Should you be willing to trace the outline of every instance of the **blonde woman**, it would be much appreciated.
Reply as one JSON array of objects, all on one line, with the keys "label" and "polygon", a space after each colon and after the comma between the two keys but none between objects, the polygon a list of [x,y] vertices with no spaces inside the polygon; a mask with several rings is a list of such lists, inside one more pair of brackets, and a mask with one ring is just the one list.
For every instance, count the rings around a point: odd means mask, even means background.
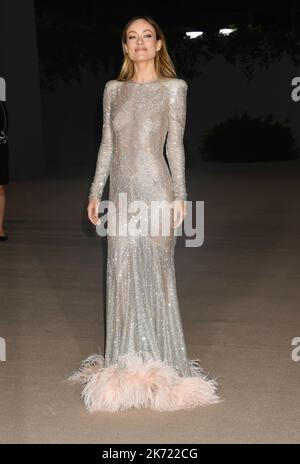
[{"label": "blonde woman", "polygon": [[[173,208],[166,207],[163,211],[169,222],[169,234],[158,233],[139,235],[108,234],[107,291],[107,312],[105,354],[96,353],[83,360],[79,368],[67,379],[71,382],[79,382],[83,387],[81,396],[88,411],[116,411],[132,408],[148,407],[158,411],[175,410],[207,405],[221,401],[216,392],[217,384],[215,379],[208,379],[197,359],[191,360],[187,357],[186,347],[177,297],[174,263],[174,251],[176,240],[175,228],[183,222],[186,212],[185,153],[183,144],[186,116],[187,82],[177,76],[168,53],[163,32],[153,19],[147,16],[139,16],[130,20],[123,30],[122,39],[124,61],[118,78],[107,82],[104,89],[103,102],[103,127],[95,174],[89,195],[88,214],[90,220],[94,225],[98,224],[99,206],[106,181],[110,174],[110,202],[108,211],[120,213],[126,209],[119,195],[125,193],[128,206],[135,201],[142,201],[148,209],[153,201],[163,201],[166,206],[172,204]],[[142,208],[132,208],[121,226],[128,225],[127,221],[138,217]],[[163,156],[163,149],[167,135],[166,153],[171,175]]]}]

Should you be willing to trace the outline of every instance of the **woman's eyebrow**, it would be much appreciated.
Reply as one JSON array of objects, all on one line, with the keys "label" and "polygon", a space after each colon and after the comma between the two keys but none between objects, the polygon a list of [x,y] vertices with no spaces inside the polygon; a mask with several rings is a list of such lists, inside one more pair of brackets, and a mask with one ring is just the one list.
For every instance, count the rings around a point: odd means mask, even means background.
[{"label": "woman's eyebrow", "polygon": [[[150,30],[145,30],[141,32],[145,32],[148,31],[152,33],[152,31]],[[128,34],[132,32],[137,32],[135,31],[129,31]]]}]

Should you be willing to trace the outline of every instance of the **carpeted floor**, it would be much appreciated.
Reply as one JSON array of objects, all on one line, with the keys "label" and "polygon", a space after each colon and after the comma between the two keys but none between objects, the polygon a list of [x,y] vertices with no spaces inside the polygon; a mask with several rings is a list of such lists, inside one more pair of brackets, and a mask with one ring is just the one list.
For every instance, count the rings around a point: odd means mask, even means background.
[{"label": "carpeted floor", "polygon": [[164,413],[144,409],[112,413],[88,413],[80,399],[80,388],[63,382],[74,369],[76,363],[104,347],[106,239],[98,236],[86,216],[86,203],[90,180],[85,178],[19,182],[10,182],[7,191],[6,229],[9,236],[8,242],[0,242],[0,267],[1,289],[0,336],[6,340],[6,361],[0,362],[0,442],[5,443],[295,443],[300,440],[300,363],[292,360],[292,339],[300,336],[299,284],[300,270],[299,162],[284,162],[244,164],[204,164],[186,174],[189,199],[204,201],[205,232],[202,247],[185,247],[184,237],[179,237],[175,255],[178,294],[188,351],[191,358],[200,358],[204,369],[219,381],[219,395],[226,400],[222,403],[192,410]]}]

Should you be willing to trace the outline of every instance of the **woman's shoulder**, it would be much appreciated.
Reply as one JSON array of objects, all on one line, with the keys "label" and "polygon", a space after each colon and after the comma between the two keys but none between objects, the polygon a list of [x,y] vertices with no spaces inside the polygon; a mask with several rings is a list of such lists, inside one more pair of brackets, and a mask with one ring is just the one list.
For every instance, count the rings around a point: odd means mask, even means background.
[{"label": "woman's shoulder", "polygon": [[183,79],[179,78],[169,78],[166,86],[168,91],[168,94],[171,99],[176,99],[180,96],[186,96],[187,94],[188,86],[187,82]]},{"label": "woman's shoulder", "polygon": [[187,82],[183,79],[182,78],[178,78],[174,77],[175,78],[167,78],[166,80],[167,84],[168,84],[173,88],[187,88],[188,86]]},{"label": "woman's shoulder", "polygon": [[109,89],[110,88],[114,88],[112,87],[116,86],[119,81],[113,79],[111,80],[106,81],[105,86],[105,88]]}]

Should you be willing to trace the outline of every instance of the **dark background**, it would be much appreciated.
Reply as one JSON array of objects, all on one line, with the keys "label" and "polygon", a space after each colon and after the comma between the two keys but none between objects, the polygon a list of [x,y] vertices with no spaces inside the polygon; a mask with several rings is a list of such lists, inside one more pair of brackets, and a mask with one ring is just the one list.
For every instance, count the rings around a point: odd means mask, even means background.
[{"label": "dark background", "polygon": [[[300,135],[299,130],[300,103],[292,100],[292,79],[300,75],[299,63],[300,51],[300,8],[294,0],[275,5],[270,2],[181,2],[156,2],[143,6],[138,2],[115,2],[110,4],[93,0],[83,2],[69,1],[34,1],[1,0],[0,23],[0,75],[5,78],[10,125],[11,178],[20,180],[38,177],[92,176],[101,135],[102,117],[102,96],[104,85],[107,80],[116,78],[122,62],[121,31],[126,22],[135,14],[149,14],[160,24],[165,33],[170,54],[179,75],[189,83],[187,124],[185,138],[187,170],[200,163],[215,161],[255,162],[281,159],[292,160],[299,156]],[[219,28],[234,25],[238,30],[226,38],[218,34]],[[188,40],[184,33],[191,30],[201,30],[205,33],[201,39]]]}]

